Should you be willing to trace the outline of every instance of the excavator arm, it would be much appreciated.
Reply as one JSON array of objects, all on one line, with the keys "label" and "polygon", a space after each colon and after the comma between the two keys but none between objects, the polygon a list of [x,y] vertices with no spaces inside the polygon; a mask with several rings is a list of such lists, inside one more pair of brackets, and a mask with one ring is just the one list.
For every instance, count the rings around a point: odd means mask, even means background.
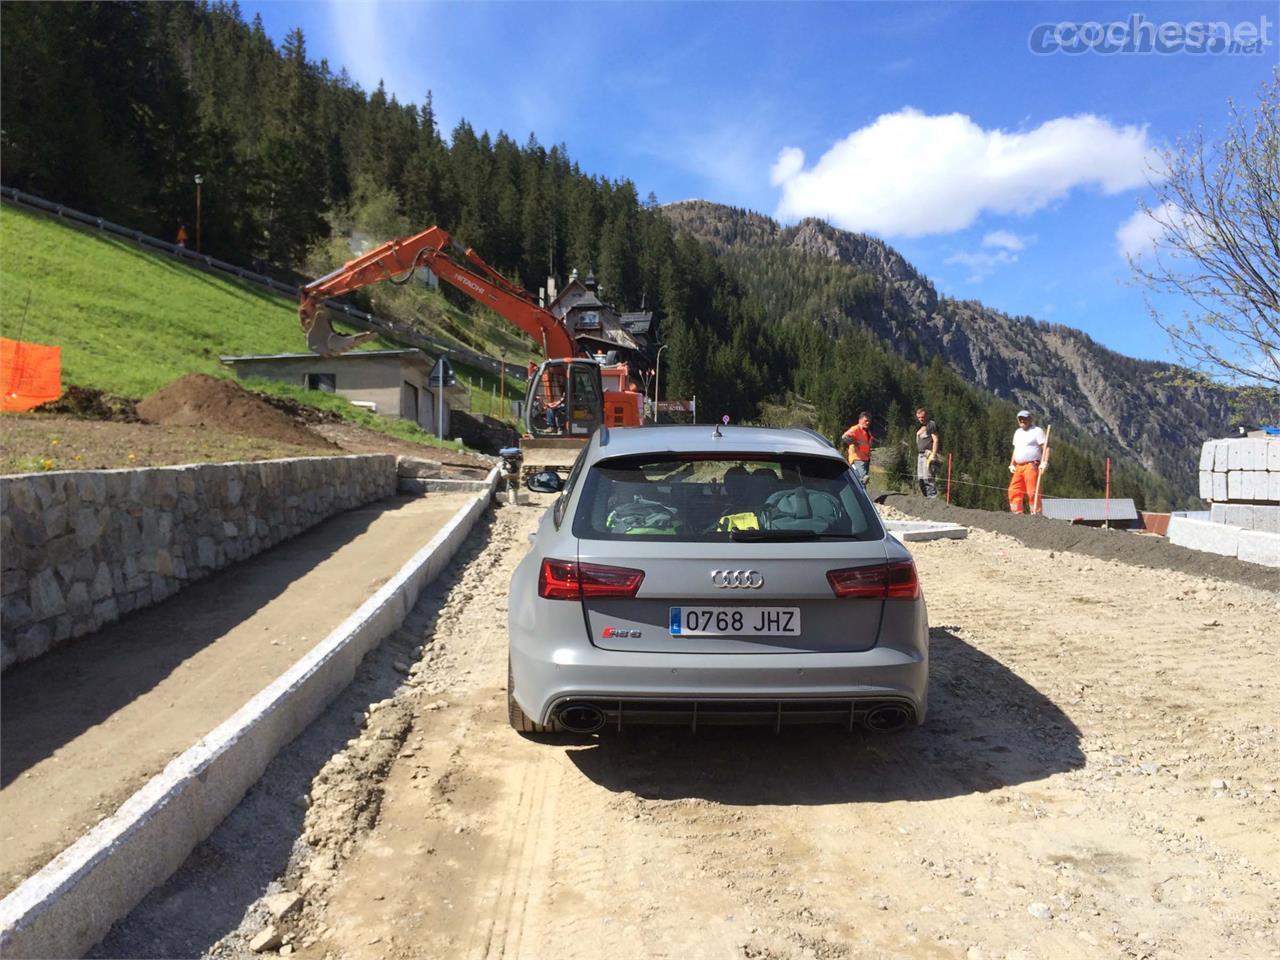
[{"label": "excavator arm", "polygon": [[389,241],[301,288],[299,319],[311,351],[328,357],[344,352],[377,335],[371,332],[347,336],[338,335],[322,312],[323,301],[384,280],[399,284],[407,282],[418,267],[426,266],[440,279],[498,313],[538,342],[548,358],[574,358],[574,344],[563,324],[554,315],[534,302],[526,291],[508,281],[470,249],[462,247],[442,228],[432,227],[417,234]]}]

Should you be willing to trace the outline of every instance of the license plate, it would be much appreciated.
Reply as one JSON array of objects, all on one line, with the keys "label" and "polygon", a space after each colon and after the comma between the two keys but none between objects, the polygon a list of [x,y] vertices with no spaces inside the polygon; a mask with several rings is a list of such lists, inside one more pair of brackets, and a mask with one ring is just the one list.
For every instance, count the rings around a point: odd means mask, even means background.
[{"label": "license plate", "polygon": [[794,636],[800,634],[800,610],[795,607],[672,607],[668,610],[671,636]]}]

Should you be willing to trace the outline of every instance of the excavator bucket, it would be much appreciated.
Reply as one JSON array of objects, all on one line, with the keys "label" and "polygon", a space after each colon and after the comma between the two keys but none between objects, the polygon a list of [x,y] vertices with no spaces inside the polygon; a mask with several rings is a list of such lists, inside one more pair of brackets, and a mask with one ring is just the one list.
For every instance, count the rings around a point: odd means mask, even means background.
[{"label": "excavator bucket", "polygon": [[306,334],[308,347],[314,353],[324,356],[332,356],[346,352],[360,344],[376,337],[376,332],[368,331],[350,335],[341,335],[335,332],[328,318],[322,312],[318,312]]}]

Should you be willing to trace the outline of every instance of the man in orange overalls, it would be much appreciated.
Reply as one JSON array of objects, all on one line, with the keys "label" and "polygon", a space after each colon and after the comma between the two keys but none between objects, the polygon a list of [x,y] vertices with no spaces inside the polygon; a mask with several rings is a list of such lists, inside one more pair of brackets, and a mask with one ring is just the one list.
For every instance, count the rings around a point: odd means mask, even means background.
[{"label": "man in orange overalls", "polygon": [[871,454],[874,437],[870,430],[871,416],[868,412],[861,412],[857,422],[841,435],[841,444],[847,446],[846,457],[855,474],[865,487],[868,483]]},{"label": "man in orange overalls", "polygon": [[1020,410],[1017,415],[1019,428],[1014,432],[1009,470],[1012,475],[1008,490],[1008,497],[1010,512],[1020,514],[1024,512],[1023,499],[1031,500],[1031,512],[1037,508],[1034,499],[1047,437],[1043,429],[1033,425],[1033,415],[1027,410]]}]

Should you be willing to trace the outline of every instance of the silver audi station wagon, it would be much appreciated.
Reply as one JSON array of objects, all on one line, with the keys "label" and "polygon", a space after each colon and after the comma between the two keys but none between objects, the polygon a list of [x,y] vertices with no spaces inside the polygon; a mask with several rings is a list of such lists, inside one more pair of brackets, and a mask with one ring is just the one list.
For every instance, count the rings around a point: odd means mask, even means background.
[{"label": "silver audi station wagon", "polygon": [[904,546],[886,532],[862,485],[836,449],[817,433],[796,429],[663,425],[597,430],[564,480],[547,473],[529,480],[530,489],[560,493],[541,521],[532,548],[514,572],[510,585],[508,706],[512,727],[524,733],[567,731],[585,733],[643,723],[762,724],[834,723],[887,732],[923,722],[927,708],[928,617],[914,562]]}]

